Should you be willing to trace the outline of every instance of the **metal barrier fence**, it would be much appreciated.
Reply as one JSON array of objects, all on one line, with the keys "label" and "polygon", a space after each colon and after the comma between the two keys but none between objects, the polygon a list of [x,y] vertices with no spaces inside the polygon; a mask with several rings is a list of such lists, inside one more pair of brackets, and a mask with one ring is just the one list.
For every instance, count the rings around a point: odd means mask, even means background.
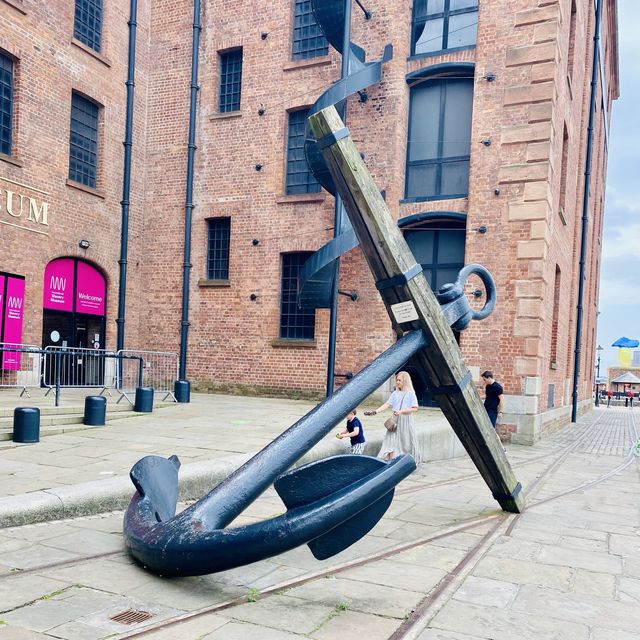
[{"label": "metal barrier fence", "polygon": [[22,388],[20,396],[25,394],[30,397],[28,388],[47,388],[45,396],[55,390],[55,406],[59,405],[60,391],[64,388],[92,388],[101,389],[100,394],[107,393],[111,396],[111,389],[117,390],[121,395],[117,402],[125,398],[133,405],[132,396],[136,388],[142,386],[153,387],[165,400],[170,397],[176,402],[173,389],[178,372],[178,358],[176,353],[136,350],[122,350],[117,352],[95,349],[49,346],[44,349],[35,346],[0,343],[0,388]]},{"label": "metal barrier fence", "polygon": [[[132,350],[128,349],[117,351],[119,371],[117,388],[121,394],[118,402],[125,398],[132,404],[130,396],[138,386],[151,387],[159,394],[164,394],[163,400],[170,398],[175,402],[174,385],[178,375],[178,357],[176,353],[144,350]],[[137,369],[134,363],[138,359],[141,363],[141,370]]]},{"label": "metal barrier fence", "polygon": [[20,398],[25,394],[30,397],[28,388],[39,388],[41,384],[41,365],[43,354],[42,350],[38,346],[20,344],[0,343],[0,387],[21,388]]}]

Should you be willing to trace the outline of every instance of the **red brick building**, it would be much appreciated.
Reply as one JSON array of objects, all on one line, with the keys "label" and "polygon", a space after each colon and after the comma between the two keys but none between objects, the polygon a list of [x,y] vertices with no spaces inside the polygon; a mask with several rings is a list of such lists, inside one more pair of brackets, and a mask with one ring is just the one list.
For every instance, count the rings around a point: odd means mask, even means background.
[{"label": "red brick building", "polygon": [[[595,20],[594,3],[584,0],[432,0],[389,2],[369,0],[370,19],[354,4],[351,37],[375,61],[390,42],[394,57],[383,65],[382,81],[348,100],[348,127],[388,205],[435,288],[452,279],[464,263],[479,262],[489,269],[498,284],[498,305],[489,319],[470,325],[459,341],[474,374],[490,368],[504,385],[507,403],[502,427],[518,442],[531,442],[570,419],[576,333],[584,187]],[[187,376],[195,389],[237,389],[266,393],[323,393],[326,376],[329,310],[299,311],[296,284],[301,263],[333,237],[334,200],[316,184],[301,155],[306,111],[340,74],[341,58],[318,32],[307,0],[281,0],[263,4],[202,0],[191,253]],[[24,344],[44,345],[54,323],[66,322],[70,341],[116,348],[126,95],[129,4],[126,0],[49,0],[0,0],[0,63],[4,110],[0,173],[1,273],[24,277]],[[178,351],[180,342],[193,5],[185,0],[138,0],[125,331],[126,346]],[[581,411],[591,402],[610,103],[618,96],[616,0],[603,0],[584,270],[578,394]],[[390,323],[358,247],[341,257],[340,290],[357,292],[357,300],[339,296],[335,371],[355,373],[393,341]],[[45,270],[57,258],[71,259],[53,265],[74,270],[75,307],[55,309]],[[104,278],[103,306],[89,311],[78,307],[85,262]],[[429,397],[417,379],[421,398]]]}]

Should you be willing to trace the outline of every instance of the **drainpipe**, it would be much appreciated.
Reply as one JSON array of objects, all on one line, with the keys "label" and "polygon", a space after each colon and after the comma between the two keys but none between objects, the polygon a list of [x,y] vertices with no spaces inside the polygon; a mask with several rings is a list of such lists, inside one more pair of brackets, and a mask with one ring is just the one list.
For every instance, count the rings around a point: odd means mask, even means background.
[{"label": "drainpipe", "polygon": [[[326,387],[326,397],[330,397],[334,391],[336,337],[337,329],[338,298],[340,263],[340,258],[336,259],[335,275],[331,297],[328,344],[327,374]],[[350,40],[351,16],[352,0],[345,0],[345,7],[341,75],[341,80],[345,80],[349,74]],[[344,211],[342,200],[336,190],[334,216],[334,238],[341,234]],[[346,126],[347,99],[345,97],[344,105],[339,114]]]},{"label": "drainpipe", "polygon": [[574,367],[572,398],[572,408],[571,421],[575,423],[577,419],[578,385],[580,370],[582,319],[584,290],[585,258],[586,256],[588,221],[589,191],[590,183],[594,124],[597,89],[598,55],[599,47],[601,16],[603,0],[596,0],[595,24],[594,28],[593,53],[590,102],[587,135],[586,163],[584,177],[582,223],[581,243],[580,252],[576,331]]},{"label": "drainpipe", "polygon": [[[119,289],[117,327],[117,351],[124,349],[124,337],[126,306],[126,286],[129,218],[133,125],[135,75],[135,59],[137,16],[137,0],[130,1],[129,35],[128,66],[126,85],[127,100],[126,105],[126,115],[124,149],[123,187],[121,205],[121,244],[119,264]],[[120,361],[118,379],[121,380],[121,363]]]},{"label": "drainpipe", "polygon": [[174,386],[174,394],[177,401],[186,403],[190,401],[190,384],[186,377],[186,363],[189,321],[189,283],[191,266],[191,238],[193,203],[193,186],[194,172],[197,96],[199,88],[198,83],[198,69],[199,43],[201,27],[200,22],[200,0],[194,0],[194,15],[193,24],[189,122],[187,164],[185,215],[182,308],[181,335],[180,346],[178,379]]}]

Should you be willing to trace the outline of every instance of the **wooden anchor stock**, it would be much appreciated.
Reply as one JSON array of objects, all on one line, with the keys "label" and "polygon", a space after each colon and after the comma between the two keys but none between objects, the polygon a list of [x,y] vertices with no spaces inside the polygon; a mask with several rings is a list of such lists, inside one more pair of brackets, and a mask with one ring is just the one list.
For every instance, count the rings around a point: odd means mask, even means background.
[{"label": "wooden anchor stock", "polygon": [[415,359],[443,412],[502,509],[514,513],[522,512],[525,502],[518,482],[492,426],[451,329],[436,298],[397,225],[390,214],[382,197],[335,107],[331,106],[309,117],[309,123],[346,210],[388,312],[395,331],[399,337],[412,330],[421,330],[427,336],[427,345],[416,353]]}]

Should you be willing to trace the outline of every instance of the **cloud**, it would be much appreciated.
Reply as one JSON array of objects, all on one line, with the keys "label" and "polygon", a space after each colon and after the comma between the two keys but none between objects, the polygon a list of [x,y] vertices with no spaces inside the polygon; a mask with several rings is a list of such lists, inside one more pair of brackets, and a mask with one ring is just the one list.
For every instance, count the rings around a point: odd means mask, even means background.
[{"label": "cloud", "polygon": [[609,225],[605,233],[605,238],[603,242],[602,257],[603,261],[622,257],[629,258],[633,264],[627,264],[627,270],[633,268],[639,275],[640,263],[640,259],[638,255],[640,248],[640,219],[632,222],[622,220],[615,226]]}]

